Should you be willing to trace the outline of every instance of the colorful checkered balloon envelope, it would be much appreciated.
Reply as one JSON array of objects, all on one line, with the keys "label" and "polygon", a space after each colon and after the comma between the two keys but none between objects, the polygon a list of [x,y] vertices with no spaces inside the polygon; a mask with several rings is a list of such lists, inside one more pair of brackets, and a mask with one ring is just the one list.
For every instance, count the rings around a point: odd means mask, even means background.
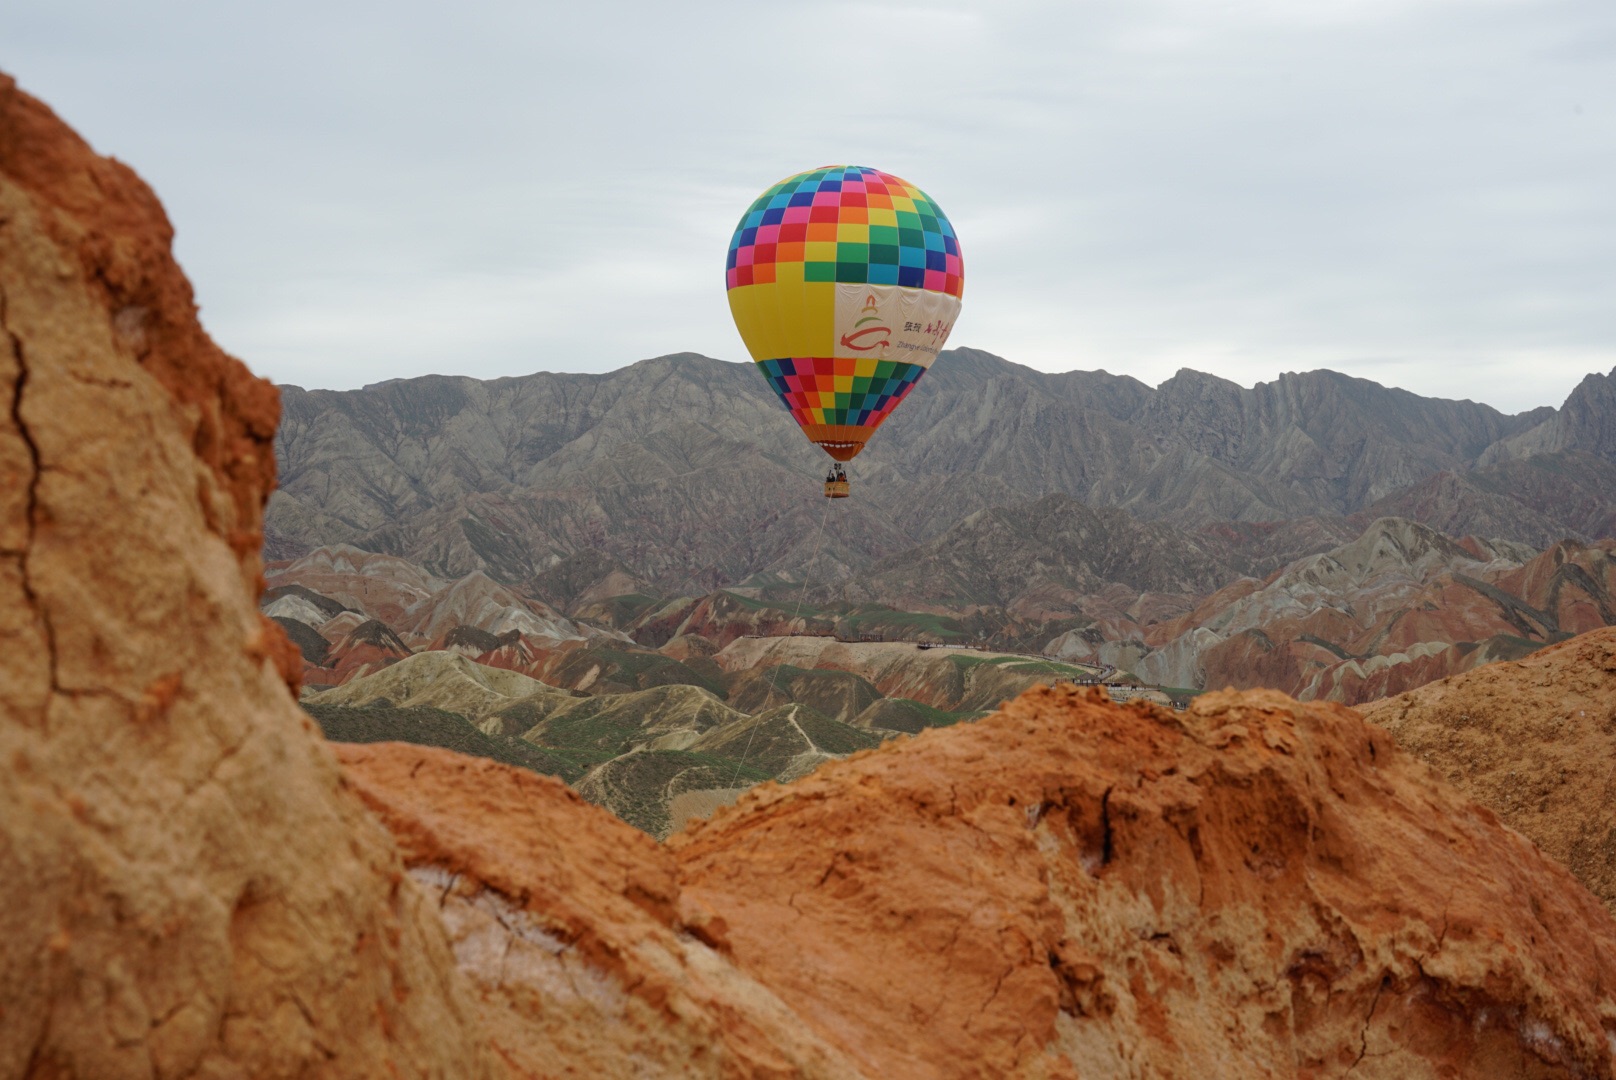
[{"label": "colorful checkered balloon envelope", "polygon": [[870,167],[829,166],[793,176],[767,189],[747,210],[730,241],[727,264],[728,299],[738,328],[752,356],[810,440],[841,462],[851,459],[923,375],[945,343],[960,308],[963,280],[961,253],[952,225],[933,200],[908,182]]}]

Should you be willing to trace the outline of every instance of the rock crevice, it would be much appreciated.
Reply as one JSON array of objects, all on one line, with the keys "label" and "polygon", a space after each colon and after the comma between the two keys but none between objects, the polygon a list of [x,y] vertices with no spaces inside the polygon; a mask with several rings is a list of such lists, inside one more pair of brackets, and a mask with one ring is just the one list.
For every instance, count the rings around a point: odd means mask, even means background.
[{"label": "rock crevice", "polygon": [[[7,297],[4,287],[0,285],[0,336],[7,346],[16,369],[10,397],[10,417],[13,428],[27,453],[27,472],[18,488],[25,496],[21,509],[22,543],[14,552],[0,548],[0,554],[12,555],[17,561],[21,591],[28,608],[39,622],[47,655],[50,686],[53,692],[63,692],[57,677],[57,656],[56,635],[47,609],[41,604],[30,577],[29,560],[36,528],[39,479],[45,467],[40,450],[24,417],[24,398],[29,378],[28,361],[22,341],[13,333],[7,320]],[[10,220],[0,219],[0,241]]]}]

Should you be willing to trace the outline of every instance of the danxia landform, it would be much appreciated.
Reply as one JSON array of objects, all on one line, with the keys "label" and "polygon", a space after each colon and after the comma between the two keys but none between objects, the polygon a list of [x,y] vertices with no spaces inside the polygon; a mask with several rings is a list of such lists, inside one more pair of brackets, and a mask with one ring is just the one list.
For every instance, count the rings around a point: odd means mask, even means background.
[{"label": "danxia landform", "polygon": [[[765,439],[781,410],[716,361],[661,360],[608,376],[395,383],[350,395],[278,393],[205,333],[161,203],[129,167],[97,154],[44,105],[0,75],[0,886],[0,1076],[21,1078],[370,1077],[1059,1078],[1097,1077],[1616,1078],[1616,922],[1608,909],[1608,775],[1612,620],[1605,483],[1608,381],[1593,375],[1561,410],[1515,418],[1315,373],[1248,390],[1187,374],[1156,390],[1102,375],[1041,376],[966,352],[900,415],[955,410],[926,449],[881,430],[868,481],[816,557],[796,491],[803,463]],[[1387,694],[1368,720],[1340,703]],[[647,393],[680,419],[645,422]]]}]

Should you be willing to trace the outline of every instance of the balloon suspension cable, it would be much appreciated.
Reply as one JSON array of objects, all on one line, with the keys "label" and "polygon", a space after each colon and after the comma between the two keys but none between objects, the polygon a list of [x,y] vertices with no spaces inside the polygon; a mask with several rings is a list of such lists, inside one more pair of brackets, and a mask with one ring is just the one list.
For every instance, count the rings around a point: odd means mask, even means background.
[{"label": "balloon suspension cable", "polygon": [[[815,542],[814,551],[804,575],[804,580],[797,603],[787,627],[788,631],[799,615],[812,579],[812,571],[817,562],[821,542],[823,538],[831,501],[826,500]],[[747,743],[733,773],[731,787],[735,786],[747,758],[758,728],[760,724],[754,723],[749,733]],[[776,691],[781,664],[776,663],[771,679],[769,691],[765,699],[765,707]]]}]

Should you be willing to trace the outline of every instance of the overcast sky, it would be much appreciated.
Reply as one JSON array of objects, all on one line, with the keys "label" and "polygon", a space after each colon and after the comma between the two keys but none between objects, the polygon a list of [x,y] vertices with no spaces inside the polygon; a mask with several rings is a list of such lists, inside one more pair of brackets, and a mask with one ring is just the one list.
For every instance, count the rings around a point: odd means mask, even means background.
[{"label": "overcast sky", "polygon": [[737,217],[759,190],[787,174],[826,163],[873,164],[922,186],[955,222],[966,261],[965,305],[952,339],[1047,371],[1102,368],[1155,383],[1188,366],[1248,384],[1324,366],[1431,395],[1478,399],[1510,411],[1559,402],[1585,373],[1616,367],[1616,0],[1143,0],[1139,2],[726,3],[304,2],[9,0],[0,5],[0,64],[98,147],[136,167],[165,201],[208,328],[225,347],[274,380],[336,389],[436,371],[490,377],[542,370],[599,371],[677,350],[745,360],[723,296],[724,252]]}]

